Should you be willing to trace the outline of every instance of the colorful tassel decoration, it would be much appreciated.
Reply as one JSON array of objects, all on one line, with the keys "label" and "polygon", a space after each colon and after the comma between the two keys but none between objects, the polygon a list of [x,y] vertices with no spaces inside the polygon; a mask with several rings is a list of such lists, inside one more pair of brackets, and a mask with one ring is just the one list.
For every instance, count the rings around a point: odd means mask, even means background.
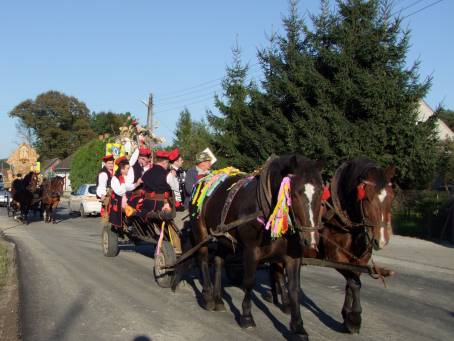
[{"label": "colorful tassel decoration", "polygon": [[276,205],[265,226],[265,230],[271,230],[271,236],[274,238],[279,238],[288,231],[289,223],[289,209],[292,205],[291,196],[291,182],[290,177],[287,176],[282,180],[278,194],[278,199]]}]

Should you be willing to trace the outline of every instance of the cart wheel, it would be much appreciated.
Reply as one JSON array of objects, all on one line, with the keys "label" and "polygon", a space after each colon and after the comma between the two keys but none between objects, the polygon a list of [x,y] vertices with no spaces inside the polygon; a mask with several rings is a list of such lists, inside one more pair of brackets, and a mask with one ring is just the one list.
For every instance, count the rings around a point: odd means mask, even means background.
[{"label": "cart wheel", "polygon": [[169,241],[163,241],[161,247],[160,251],[160,255],[157,255],[155,250],[154,263],[154,276],[157,283],[160,287],[166,288],[170,288],[172,284],[174,275],[174,271],[170,269],[163,269],[163,267],[176,263],[176,255],[173,247]]},{"label": "cart wheel", "polygon": [[118,239],[118,235],[114,230],[113,232],[112,228],[110,224],[109,225],[105,225],[103,228],[102,235],[102,244],[103,252],[104,256],[109,257],[114,257],[118,255],[119,254]]},{"label": "cart wheel", "polygon": [[238,258],[234,256],[233,257],[231,256],[232,257],[227,257],[225,261],[225,267],[224,265],[226,275],[230,283],[235,286],[239,286],[243,284],[244,270],[243,263],[241,258]]}]

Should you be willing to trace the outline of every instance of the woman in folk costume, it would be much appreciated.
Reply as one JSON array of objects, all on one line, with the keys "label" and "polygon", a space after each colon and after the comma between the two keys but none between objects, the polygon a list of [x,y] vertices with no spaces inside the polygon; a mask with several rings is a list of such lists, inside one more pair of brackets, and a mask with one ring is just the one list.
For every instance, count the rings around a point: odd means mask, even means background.
[{"label": "woman in folk costume", "polygon": [[122,227],[122,210],[126,204],[126,193],[129,189],[126,183],[126,177],[128,173],[130,166],[128,161],[125,156],[121,156],[114,162],[118,167],[114,175],[111,180],[111,185],[112,191],[110,204],[109,217],[109,222],[113,225],[118,227]]}]

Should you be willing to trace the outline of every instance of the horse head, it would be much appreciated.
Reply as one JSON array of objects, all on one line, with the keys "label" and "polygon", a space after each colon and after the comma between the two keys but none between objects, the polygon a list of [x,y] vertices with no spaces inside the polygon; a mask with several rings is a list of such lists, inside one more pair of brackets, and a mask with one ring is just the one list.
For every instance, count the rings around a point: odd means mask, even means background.
[{"label": "horse head", "polygon": [[64,184],[64,178],[60,176],[56,176],[52,178],[47,180],[47,183],[46,194],[52,198],[58,198],[58,199],[62,196],[63,192]]},{"label": "horse head", "polygon": [[384,247],[389,241],[389,231],[391,227],[391,208],[394,197],[394,192],[391,180],[395,172],[395,166],[390,166],[384,169],[371,160],[364,158],[359,158],[349,162],[347,167],[344,169],[343,178],[339,179],[339,186],[340,192],[338,193],[341,204],[341,209],[345,210],[351,223],[347,228],[358,229],[364,233],[361,234],[362,240],[367,247],[371,245],[376,250]]},{"label": "horse head", "polygon": [[34,192],[37,188],[38,184],[38,174],[32,171],[26,175],[22,181],[25,189],[30,192]]},{"label": "horse head", "polygon": [[295,154],[281,156],[273,161],[275,167],[270,167],[270,175],[273,197],[277,197],[279,188],[283,180],[287,178],[289,180],[291,205],[289,205],[289,217],[294,228],[299,234],[305,246],[316,250],[319,239],[319,230],[321,222],[321,198],[323,190],[323,181],[320,173],[324,162],[311,160],[301,155]]}]

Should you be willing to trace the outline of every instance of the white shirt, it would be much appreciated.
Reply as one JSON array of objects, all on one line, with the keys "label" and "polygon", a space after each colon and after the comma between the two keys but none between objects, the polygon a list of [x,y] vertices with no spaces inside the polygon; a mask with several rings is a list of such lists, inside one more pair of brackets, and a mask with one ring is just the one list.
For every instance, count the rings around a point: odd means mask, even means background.
[{"label": "white shirt", "polygon": [[115,194],[119,195],[117,196],[122,196],[126,193],[127,189],[126,183],[121,184],[119,180],[116,176],[113,176],[111,180],[111,187]]},{"label": "white shirt", "polygon": [[126,176],[125,181],[127,191],[131,191],[135,189],[137,187],[134,182],[134,171],[133,167],[137,161],[139,156],[139,148],[136,148],[136,149],[131,156],[129,160],[130,167]]},{"label": "white shirt", "polygon": [[180,188],[179,184],[178,177],[172,173],[172,170],[176,172],[176,169],[172,167],[172,168],[173,169],[169,172],[166,179],[172,190],[176,201],[182,202],[181,201],[181,197]]},{"label": "white shirt", "polygon": [[96,189],[96,193],[98,197],[102,197],[106,195],[107,191],[107,187],[108,177],[106,173],[105,172],[101,172],[98,176],[98,185]]}]

